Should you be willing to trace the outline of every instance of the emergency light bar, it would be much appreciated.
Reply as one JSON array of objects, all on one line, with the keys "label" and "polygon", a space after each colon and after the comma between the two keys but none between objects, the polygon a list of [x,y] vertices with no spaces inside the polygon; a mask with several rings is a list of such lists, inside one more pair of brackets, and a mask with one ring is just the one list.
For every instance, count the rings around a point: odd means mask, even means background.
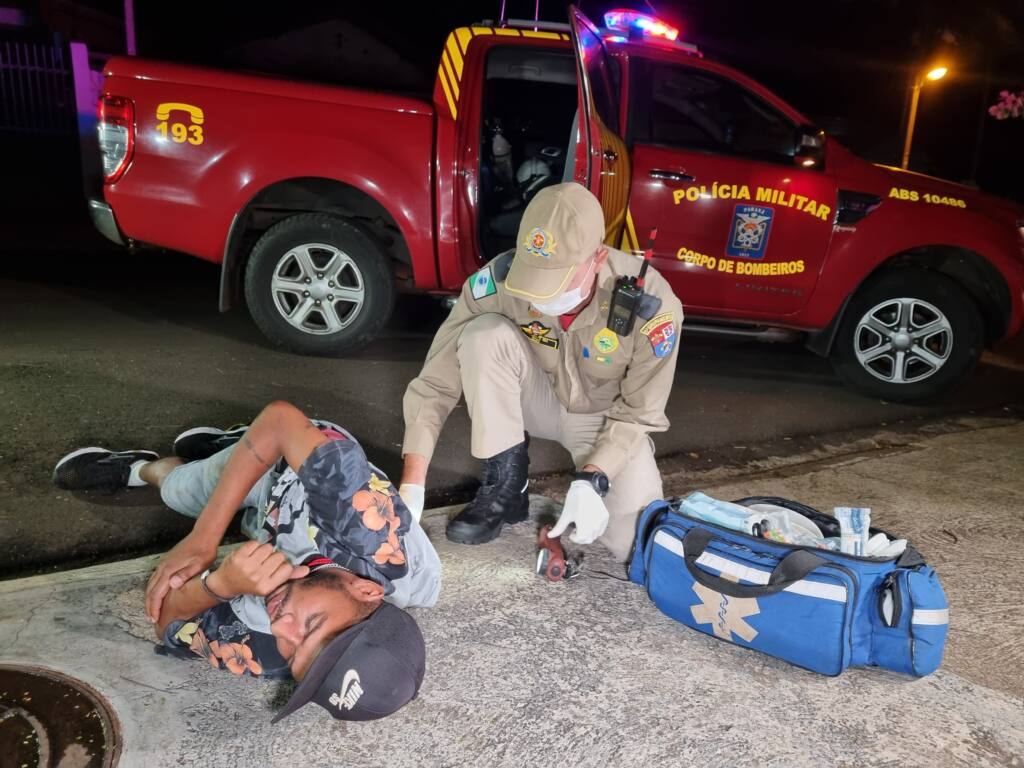
[{"label": "emergency light bar", "polygon": [[627,9],[618,9],[607,12],[604,17],[605,25],[608,30],[624,33],[627,36],[638,35],[648,39],[660,39],[672,42],[676,41],[679,35],[679,29],[663,22],[650,15]]}]

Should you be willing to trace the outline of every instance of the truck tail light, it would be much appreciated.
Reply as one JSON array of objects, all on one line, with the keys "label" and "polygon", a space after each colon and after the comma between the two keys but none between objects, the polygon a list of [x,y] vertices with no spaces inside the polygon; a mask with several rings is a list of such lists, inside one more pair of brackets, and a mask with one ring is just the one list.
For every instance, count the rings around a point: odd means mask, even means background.
[{"label": "truck tail light", "polygon": [[105,183],[114,183],[123,175],[131,161],[133,155],[135,138],[134,103],[132,99],[108,94],[104,94],[99,101],[98,110],[98,141],[101,152]]}]

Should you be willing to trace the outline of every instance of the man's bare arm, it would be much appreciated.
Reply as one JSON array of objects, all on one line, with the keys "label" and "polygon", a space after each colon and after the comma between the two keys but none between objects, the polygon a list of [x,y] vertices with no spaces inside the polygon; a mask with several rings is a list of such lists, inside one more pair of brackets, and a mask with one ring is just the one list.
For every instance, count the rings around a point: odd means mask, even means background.
[{"label": "man's bare arm", "polygon": [[296,472],[312,451],[328,440],[298,408],[284,401],[275,401],[266,406],[245,434],[227,463],[213,493],[195,525],[196,532],[208,539],[219,542],[242,502],[259,479],[283,457]]},{"label": "man's bare arm", "polygon": [[190,579],[212,563],[225,531],[247,495],[257,481],[283,457],[293,469],[298,470],[312,451],[328,440],[299,409],[284,401],[275,401],[267,405],[250,427],[226,464],[216,487],[190,534],[164,557],[151,578],[147,588],[146,611],[152,621],[157,622],[160,616],[162,602],[170,589],[182,587]]},{"label": "man's bare arm", "polygon": [[[207,580],[207,587],[220,598],[231,599],[240,595],[268,595],[279,586],[289,580],[303,578],[310,572],[307,566],[294,566],[283,553],[275,551],[272,545],[249,540],[232,552],[216,571],[211,572]],[[202,587],[199,576],[194,576],[179,588],[170,590],[163,602],[160,616],[156,623],[156,635],[162,641],[166,628],[173,620],[188,620],[198,615],[220,602]]]}]

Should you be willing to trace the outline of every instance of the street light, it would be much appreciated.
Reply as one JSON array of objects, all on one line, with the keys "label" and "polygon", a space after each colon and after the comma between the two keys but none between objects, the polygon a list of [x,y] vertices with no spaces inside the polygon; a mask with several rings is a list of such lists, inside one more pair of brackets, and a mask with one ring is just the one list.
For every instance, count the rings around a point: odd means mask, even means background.
[{"label": "street light", "polygon": [[912,90],[911,101],[902,157],[901,168],[905,170],[908,166],[912,140],[916,119],[916,114],[919,100],[920,92],[925,80],[936,81],[942,79],[948,72],[948,68],[944,66],[938,66],[931,69],[922,76],[918,75],[915,79]]}]

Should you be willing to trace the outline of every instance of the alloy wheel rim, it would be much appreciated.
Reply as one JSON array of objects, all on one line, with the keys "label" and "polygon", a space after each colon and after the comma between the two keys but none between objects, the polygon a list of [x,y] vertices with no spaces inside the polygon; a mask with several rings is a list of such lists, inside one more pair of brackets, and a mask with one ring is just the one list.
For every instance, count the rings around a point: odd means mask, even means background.
[{"label": "alloy wheel rim", "polygon": [[343,330],[353,323],[362,310],[365,299],[365,284],[360,270],[353,260],[343,251],[329,244],[307,243],[290,248],[278,261],[273,270],[270,288],[275,308],[284,320],[301,332],[314,335],[331,335]]},{"label": "alloy wheel rim", "polygon": [[953,347],[954,337],[952,326],[945,314],[931,303],[916,298],[902,297],[883,301],[865,312],[858,323],[854,335],[854,352],[862,368],[876,378],[889,383],[902,384],[916,383],[934,376],[948,360]]}]

